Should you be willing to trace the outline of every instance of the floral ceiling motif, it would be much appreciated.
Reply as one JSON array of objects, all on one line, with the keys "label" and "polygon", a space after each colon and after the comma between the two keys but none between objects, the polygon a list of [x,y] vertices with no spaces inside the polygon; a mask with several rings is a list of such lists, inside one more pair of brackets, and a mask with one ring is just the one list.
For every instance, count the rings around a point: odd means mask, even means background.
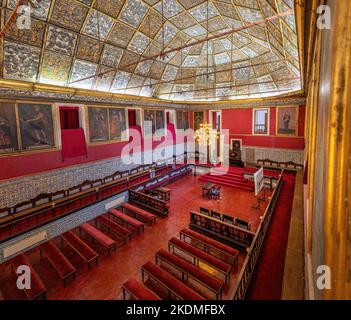
[{"label": "floral ceiling motif", "polygon": [[[255,98],[280,95],[301,90],[301,78],[294,0],[110,0],[41,0],[32,11],[31,30],[18,29],[16,23],[12,23],[5,34],[0,51],[2,68],[0,76],[4,78],[46,83],[142,96],[150,96],[172,100],[209,100]],[[4,9],[1,18],[2,26],[7,22],[19,0],[0,1]],[[289,15],[234,32],[229,31],[292,10]],[[175,50],[164,55],[169,50]]]}]

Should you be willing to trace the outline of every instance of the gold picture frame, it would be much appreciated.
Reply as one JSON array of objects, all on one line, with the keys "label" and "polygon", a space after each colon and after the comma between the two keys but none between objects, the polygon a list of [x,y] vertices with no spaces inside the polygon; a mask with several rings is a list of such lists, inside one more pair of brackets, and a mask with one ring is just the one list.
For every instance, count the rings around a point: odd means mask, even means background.
[{"label": "gold picture frame", "polygon": [[293,137],[298,137],[299,133],[298,131],[299,129],[299,106],[286,106],[282,107],[277,107],[276,110],[276,131],[275,129],[276,136]]}]

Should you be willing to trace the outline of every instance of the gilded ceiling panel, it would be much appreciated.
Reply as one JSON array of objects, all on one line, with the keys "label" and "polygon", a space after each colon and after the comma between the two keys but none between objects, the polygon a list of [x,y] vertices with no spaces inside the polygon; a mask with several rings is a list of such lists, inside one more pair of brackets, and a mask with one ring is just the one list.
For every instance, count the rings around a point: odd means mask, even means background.
[{"label": "gilded ceiling panel", "polygon": [[125,0],[108,0],[110,1],[102,0],[96,0],[94,5],[94,9],[95,8],[100,11],[105,13],[114,18],[117,18],[119,13],[122,8],[124,3],[125,3]]},{"label": "gilded ceiling panel", "polygon": [[[301,89],[299,51],[293,0],[93,0],[40,0],[32,13],[32,30],[19,30],[17,24],[11,23],[5,35],[2,59],[4,77],[29,81],[56,83],[74,87],[172,99],[216,99],[270,96]],[[233,31],[250,23],[268,18],[288,10],[292,12],[288,16],[237,31]],[[8,18],[16,6],[16,0],[9,0],[3,6]],[[2,17],[2,26],[7,21]]]},{"label": "gilded ceiling panel", "polygon": [[30,46],[22,45],[6,41],[4,43],[4,61],[3,70],[5,78],[15,79],[19,79],[31,81],[35,81],[36,79],[39,65],[40,51],[39,49]]},{"label": "gilded ceiling panel", "polygon": [[105,40],[111,29],[113,25],[114,21],[112,18],[95,10],[92,10],[89,15],[86,23],[84,29],[83,33],[87,35],[91,36],[99,40]]},{"label": "gilded ceiling panel", "polygon": [[123,53],[123,49],[106,44],[104,47],[103,53],[101,59],[101,64],[114,68],[117,68],[120,61],[122,57]]},{"label": "gilded ceiling panel", "polygon": [[101,43],[97,40],[81,35],[78,44],[77,51],[76,55],[78,59],[87,60],[96,63],[99,61],[103,47]]},{"label": "gilded ceiling panel", "polygon": [[135,70],[139,60],[140,60],[141,56],[128,50],[125,50],[122,56],[121,63],[120,61],[119,69],[125,71],[130,72],[134,72],[134,70]]},{"label": "gilded ceiling panel", "polygon": [[110,88],[115,75],[115,70],[112,68],[107,67],[103,66],[100,66],[98,73],[101,76],[97,76],[96,81],[94,87],[96,90],[105,91],[109,91]]},{"label": "gilded ceiling panel", "polygon": [[[36,4],[32,11],[31,15],[34,17],[45,21],[47,18],[49,13],[50,7],[52,0],[42,0],[40,1],[36,1]],[[17,4],[18,0],[8,0],[7,5],[7,7],[13,10],[14,10]]]},{"label": "gilded ceiling panel", "polygon": [[50,21],[51,22],[59,26],[61,26],[74,31],[79,32],[82,27],[88,11],[87,7],[74,0],[56,0],[54,6]]},{"label": "gilded ceiling panel", "polygon": [[71,86],[84,88],[91,89],[94,82],[94,78],[92,77],[96,75],[97,67],[97,65],[92,63],[86,62],[85,61],[75,60],[70,81]]},{"label": "gilded ceiling panel", "polygon": [[47,32],[46,49],[50,50],[55,51],[69,55],[73,55],[76,44],[77,38],[77,34],[74,33],[65,29],[60,28],[52,25],[50,25]]},{"label": "gilded ceiling panel", "polygon": [[136,31],[132,28],[122,23],[118,22],[117,22],[113,28],[108,38],[108,41],[113,44],[120,47],[125,48],[127,47],[135,32]]},{"label": "gilded ceiling panel", "polygon": [[71,57],[50,51],[45,51],[43,56],[43,60],[41,66],[41,73],[40,77],[41,81],[46,82],[51,82],[57,84],[63,84],[67,82],[69,75],[72,59]]},{"label": "gilded ceiling panel", "polygon": [[[10,24],[5,34],[5,38],[17,41],[26,44],[38,47],[42,47],[43,42],[43,38],[45,30],[45,24],[39,20],[33,19],[31,22],[31,29],[19,29],[16,23]],[[6,20],[9,18],[13,11],[6,11]]]},{"label": "gilded ceiling panel", "polygon": [[139,29],[141,32],[148,36],[152,38],[154,38],[161,28],[163,24],[162,16],[155,11],[154,10],[150,10],[144,19]]},{"label": "gilded ceiling panel", "polygon": [[148,7],[145,3],[140,0],[129,0],[125,6],[124,7],[121,14],[120,19],[124,22],[136,28],[139,26],[148,9]]}]

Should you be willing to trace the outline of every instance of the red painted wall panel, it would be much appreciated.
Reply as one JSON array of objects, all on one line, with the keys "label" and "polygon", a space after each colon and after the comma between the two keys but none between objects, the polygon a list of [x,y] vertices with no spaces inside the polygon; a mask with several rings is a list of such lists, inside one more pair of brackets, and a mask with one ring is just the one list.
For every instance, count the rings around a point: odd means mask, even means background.
[{"label": "red painted wall panel", "polygon": [[294,149],[303,150],[305,146],[304,139],[305,113],[305,106],[300,106],[299,109],[298,137],[286,137],[276,136],[276,107],[270,107],[270,136],[262,136],[252,135],[252,121],[253,113],[252,108],[242,109],[232,109],[222,110],[222,129],[229,129],[230,138],[234,138],[243,139],[243,146],[251,146],[273,148]]},{"label": "red painted wall panel", "polygon": [[[67,167],[73,165],[115,157],[120,155],[123,148],[127,142],[120,142],[122,143],[103,144],[88,147],[88,156],[79,157],[62,161],[61,151],[52,151],[29,154],[18,155],[6,157],[0,157],[0,180],[27,175],[50,170]],[[222,110],[222,125],[223,129],[230,129],[231,138],[243,139],[243,145],[260,147],[293,149],[304,150],[304,134],[305,106],[300,106],[299,111],[299,125],[298,127],[299,137],[281,137],[275,136],[276,114],[276,108],[272,107],[270,111],[270,136],[252,136],[252,108],[244,109],[234,109]],[[190,126],[193,127],[193,112],[190,112]],[[162,142],[159,141],[152,144],[154,148]],[[208,122],[209,113],[207,110],[206,116]],[[170,136],[167,142],[171,143]]]},{"label": "red painted wall panel", "polygon": [[252,108],[248,109],[232,109],[222,110],[222,129],[230,129],[230,134],[252,134]]},{"label": "red painted wall panel", "polygon": [[121,142],[119,143],[107,144],[92,146],[88,147],[88,157],[83,156],[81,157],[73,158],[62,161],[61,150],[55,151],[42,152],[24,155],[19,155],[0,158],[0,180],[26,175],[28,175],[40,172],[66,167],[73,165],[119,156],[124,145],[126,145],[126,142]]}]

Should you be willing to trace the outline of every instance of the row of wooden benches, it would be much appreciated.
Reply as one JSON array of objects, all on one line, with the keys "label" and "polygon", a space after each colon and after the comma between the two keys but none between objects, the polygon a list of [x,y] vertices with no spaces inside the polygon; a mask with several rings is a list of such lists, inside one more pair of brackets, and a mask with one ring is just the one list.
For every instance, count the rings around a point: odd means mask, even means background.
[{"label": "row of wooden benches", "polygon": [[[147,281],[146,277],[151,279],[156,282],[168,291],[168,299],[174,298],[188,300],[205,300],[204,296],[185,284],[185,280],[190,278],[210,291],[215,295],[216,299],[221,299],[224,284],[229,282],[232,267],[237,264],[239,252],[235,249],[213,239],[205,236],[192,230],[186,228],[180,231],[180,239],[174,238],[168,241],[169,251],[161,249],[155,254],[155,263],[150,261],[143,265],[141,269],[142,277],[142,283],[132,277],[122,285],[123,299],[127,299],[127,296],[140,300],[160,300],[159,296],[145,285]],[[224,275],[224,280],[215,277],[199,267],[200,262],[214,269]],[[164,263],[181,273],[181,280],[174,276],[161,267]],[[187,259],[181,257],[175,254],[175,250],[180,251],[186,256],[191,257],[191,262]],[[187,238],[191,242],[186,242]]]},{"label": "row of wooden benches", "polygon": [[[122,238],[125,243],[132,238],[133,231],[124,227],[124,224],[134,228],[138,234],[144,230],[144,223],[153,224],[156,220],[156,216],[144,210],[127,203],[119,209],[111,209],[107,215],[98,216],[95,220],[95,225],[107,229],[108,233],[114,233],[118,238]],[[63,281],[64,287],[69,278],[75,279],[76,273],[76,269],[51,239],[40,246],[40,252],[41,256],[45,255],[49,263],[57,272],[60,277]],[[80,238],[74,231],[69,231],[61,235],[61,240],[62,246],[66,243],[78,255],[87,263],[90,270],[92,263],[98,264],[99,254]],[[18,266],[27,265],[31,270],[31,276],[32,286],[29,290],[24,289],[27,298],[31,300],[39,298],[45,298],[46,288],[43,282],[33,267],[25,254],[21,254],[12,259],[11,263],[13,271],[17,271]],[[83,231],[88,236],[94,241],[106,249],[110,255],[112,250],[116,251],[117,247],[116,241],[89,223],[85,223],[79,226],[79,232],[81,236]],[[116,219],[119,223],[115,222]]]}]

